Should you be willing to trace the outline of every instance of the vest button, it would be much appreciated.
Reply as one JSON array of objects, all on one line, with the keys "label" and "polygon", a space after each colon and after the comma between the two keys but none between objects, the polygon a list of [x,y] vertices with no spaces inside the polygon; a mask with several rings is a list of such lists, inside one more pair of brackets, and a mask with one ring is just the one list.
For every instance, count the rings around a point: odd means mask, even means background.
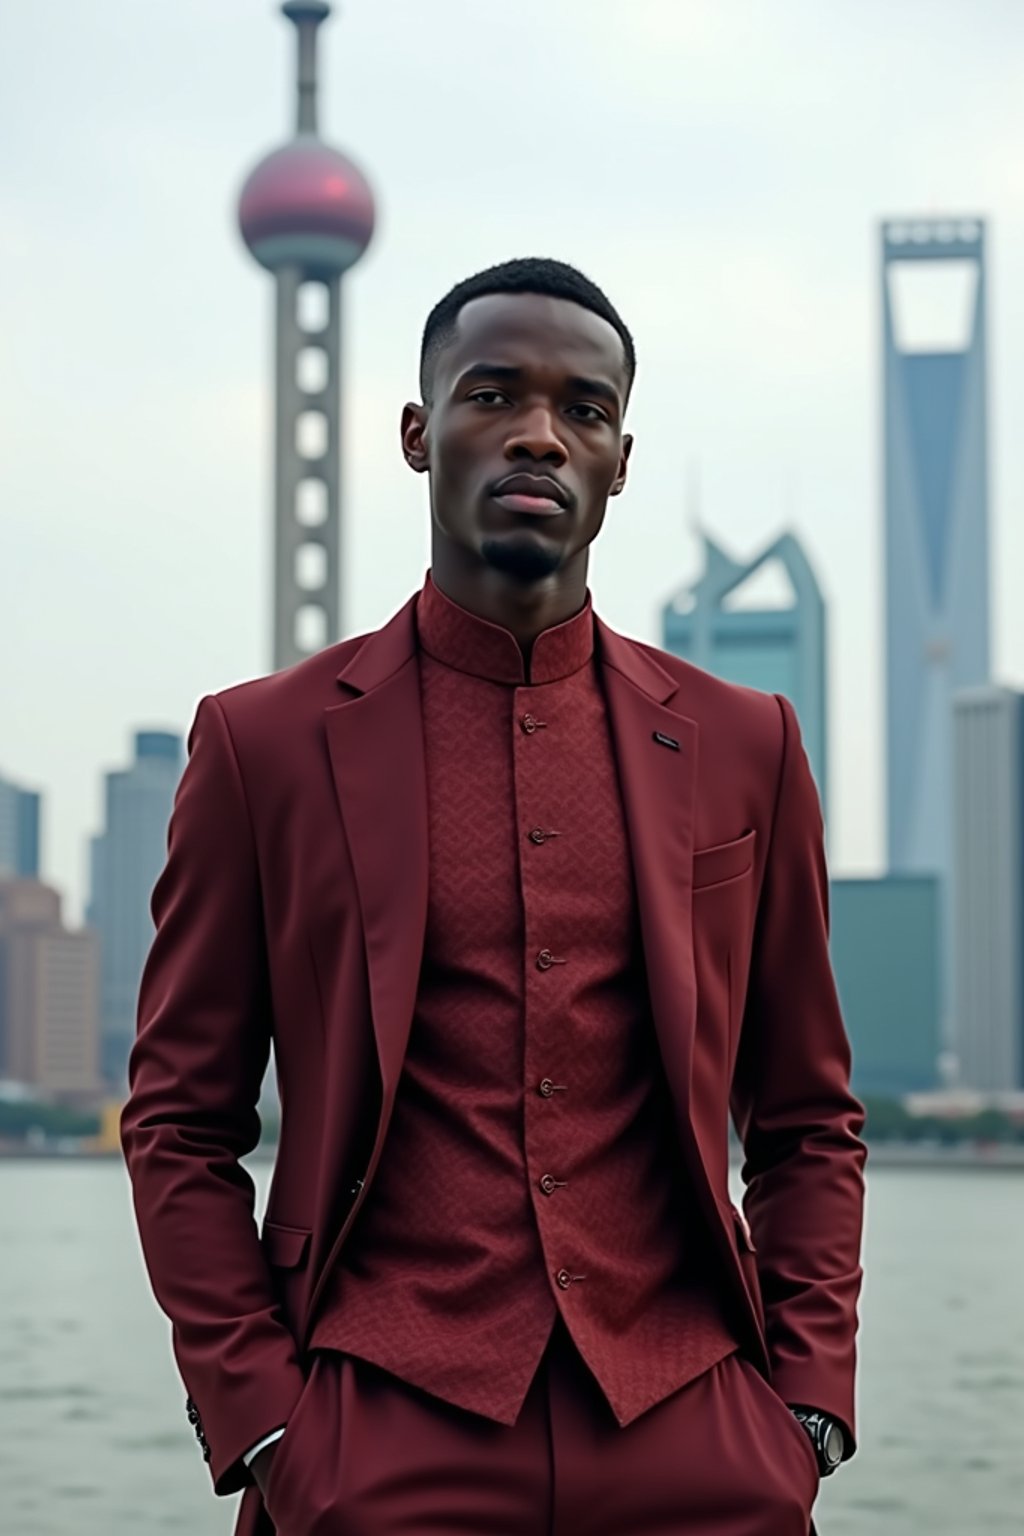
[{"label": "vest button", "polygon": [[554,963],[554,957],[551,951],[545,948],[540,951],[537,956],[536,961],[537,968],[543,971],[549,969]]},{"label": "vest button", "polygon": [[560,1289],[567,1290],[573,1282],[573,1277],[567,1269],[563,1268],[557,1271],[555,1276],[556,1282]]},{"label": "vest button", "polygon": [[530,841],[536,845],[540,845],[545,842],[547,835],[544,829],[538,827],[533,829],[528,833]]},{"label": "vest button", "polygon": [[522,731],[526,734],[530,734],[534,733],[537,727],[537,722],[535,718],[532,714],[528,713],[522,716],[520,720],[520,724]]},{"label": "vest button", "polygon": [[555,1090],[553,1082],[550,1078],[545,1077],[540,1082],[538,1086],[538,1091],[541,1096],[546,1098],[550,1098]]},{"label": "vest button", "polygon": [[539,1180],[539,1186],[542,1192],[546,1195],[552,1195],[557,1186],[558,1181],[549,1173],[542,1176]]}]

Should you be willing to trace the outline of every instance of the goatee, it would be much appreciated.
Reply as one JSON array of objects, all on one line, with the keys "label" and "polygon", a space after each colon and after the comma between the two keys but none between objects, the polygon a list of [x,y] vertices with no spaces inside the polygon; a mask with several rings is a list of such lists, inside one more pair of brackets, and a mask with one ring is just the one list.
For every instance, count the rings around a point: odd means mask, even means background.
[{"label": "goatee", "polygon": [[554,573],[562,563],[562,553],[558,550],[543,547],[529,537],[519,539],[488,539],[481,545],[481,554],[488,565],[517,581],[528,584],[538,581]]}]

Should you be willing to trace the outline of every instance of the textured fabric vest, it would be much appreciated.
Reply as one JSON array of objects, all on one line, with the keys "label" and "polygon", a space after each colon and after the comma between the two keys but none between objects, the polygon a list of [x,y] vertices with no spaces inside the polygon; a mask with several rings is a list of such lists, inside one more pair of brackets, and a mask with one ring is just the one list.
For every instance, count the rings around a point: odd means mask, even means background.
[{"label": "textured fabric vest", "polygon": [[559,1311],[620,1424],[627,1423],[737,1347],[705,1267],[710,1243],[685,1179],[650,1013],[627,840],[593,637],[590,600],[575,618],[543,632],[533,646],[527,682],[521,650],[511,633],[471,615],[444,597],[428,577],[417,605],[429,813],[430,881],[423,964],[409,1044],[387,1140],[372,1188],[332,1276],[310,1344],[363,1356],[429,1393],[504,1423],[514,1423]]}]

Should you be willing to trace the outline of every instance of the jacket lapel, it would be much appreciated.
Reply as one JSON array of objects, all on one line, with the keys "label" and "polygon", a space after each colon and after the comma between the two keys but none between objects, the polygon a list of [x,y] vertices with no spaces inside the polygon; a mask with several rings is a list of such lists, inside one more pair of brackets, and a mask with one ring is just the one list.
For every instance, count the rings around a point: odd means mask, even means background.
[{"label": "jacket lapel", "polygon": [[327,740],[337,799],[353,863],[364,933],[372,1015],[385,1097],[393,1091],[400,1074],[413,1015],[424,941],[428,888],[428,827],[425,762],[413,598],[380,630],[372,633],[336,679],[351,696],[324,711]]},{"label": "jacket lapel", "polygon": [[677,682],[644,651],[596,619],[605,690],[633,865],[652,1011],[666,1073],[682,1122],[688,1119],[690,1072],[697,1005],[691,917],[698,728],[695,722],[665,704],[677,691]]}]

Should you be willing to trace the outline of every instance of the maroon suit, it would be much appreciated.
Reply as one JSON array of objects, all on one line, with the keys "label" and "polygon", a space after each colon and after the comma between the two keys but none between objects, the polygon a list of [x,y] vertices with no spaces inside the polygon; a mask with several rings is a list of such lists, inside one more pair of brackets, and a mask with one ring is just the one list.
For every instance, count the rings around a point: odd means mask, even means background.
[{"label": "maroon suit", "polygon": [[[382,630],[200,704],[153,909],[158,929],[144,978],[123,1135],[153,1289],[173,1322],[175,1351],[220,1494],[251,1481],[240,1455],[279,1423],[328,1422],[333,1395],[348,1393],[369,1425],[382,1381],[408,1385],[407,1411],[508,1425],[524,1467],[540,1420],[539,1392],[563,1393],[581,1356],[617,1424],[644,1428],[649,1453],[684,1399],[711,1423],[708,1393],[737,1405],[737,1347],[771,1377],[778,1399],[815,1404],[851,1426],[861,1200],[860,1108],[848,1093],[848,1053],[828,964],[820,813],[790,705],[729,686],[592,622],[589,609],[536,641],[527,683],[513,637],[449,604],[427,580],[417,623],[412,601]],[[236,1162],[257,1138],[254,1107],[272,1032],[282,1095],[281,1140],[259,1257],[249,1181]],[[727,1199],[726,1130],[730,1100],[747,1148],[749,1228]],[[261,1503],[256,1489],[243,1500],[239,1531],[255,1531]],[[294,1493],[296,1450],[289,1444],[282,1479]]]},{"label": "maroon suit", "polygon": [[529,684],[516,638],[449,601],[428,578],[417,607],[430,850],[427,916],[414,1015],[386,1145],[369,1198],[325,1291],[310,1343],[359,1355],[450,1403],[514,1424],[559,1311],[621,1425],[626,1424],[737,1347],[707,1268],[708,1232],[682,1166],[650,1013],[622,807],[597,662],[590,602],[575,617],[542,633],[532,647]]}]

